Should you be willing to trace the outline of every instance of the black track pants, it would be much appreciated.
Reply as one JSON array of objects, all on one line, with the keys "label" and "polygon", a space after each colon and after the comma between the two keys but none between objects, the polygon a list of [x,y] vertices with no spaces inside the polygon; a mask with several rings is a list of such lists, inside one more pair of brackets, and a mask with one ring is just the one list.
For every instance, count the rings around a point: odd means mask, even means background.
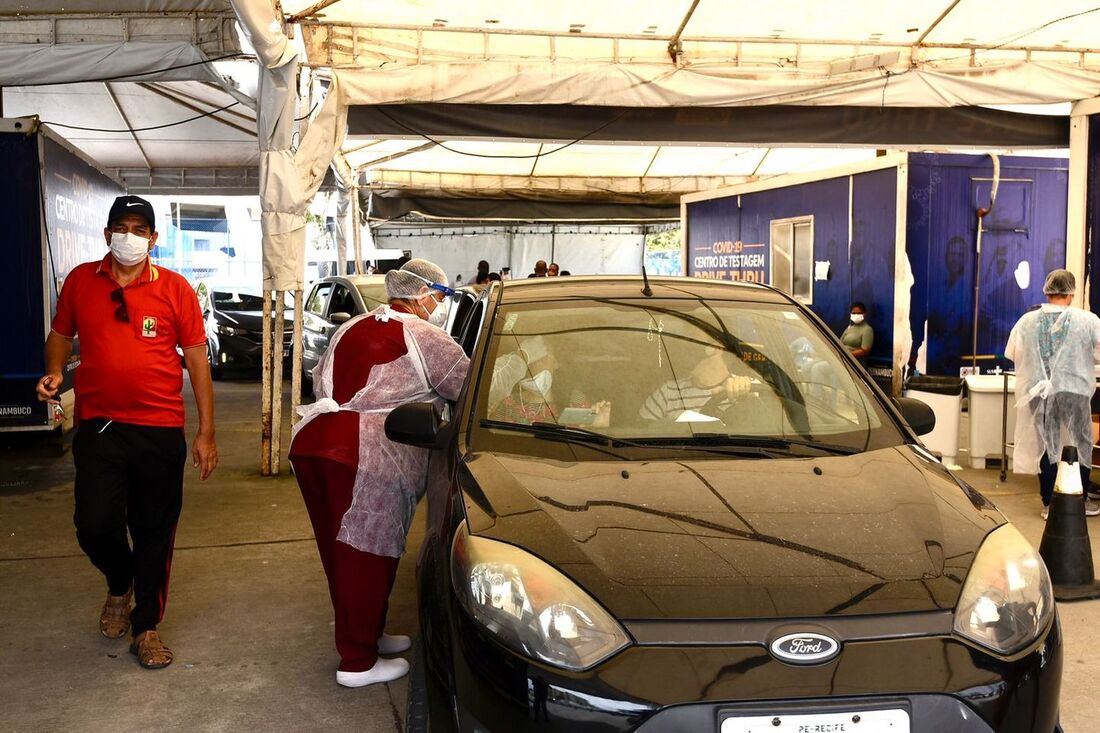
[{"label": "black track pants", "polygon": [[76,471],[74,520],[78,543],[94,565],[104,574],[111,594],[122,595],[133,585],[135,605],[131,615],[132,635],[154,629],[164,616],[175,532],[182,505],[183,472],[186,456],[186,442],[181,428],[149,427],[97,419],[80,423],[73,441],[73,452]]}]

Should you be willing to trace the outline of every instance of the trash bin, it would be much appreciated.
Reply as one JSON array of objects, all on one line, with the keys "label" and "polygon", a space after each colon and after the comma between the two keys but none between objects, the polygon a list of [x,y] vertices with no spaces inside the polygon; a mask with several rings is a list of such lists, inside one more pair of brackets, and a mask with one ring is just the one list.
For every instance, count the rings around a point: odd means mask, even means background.
[{"label": "trash bin", "polygon": [[[969,393],[969,417],[970,463],[973,468],[984,469],[987,457],[1000,459],[1002,450],[1002,423],[1006,399],[1004,391],[1005,379],[1004,375],[967,375],[966,382]],[[1016,421],[1015,398],[1015,377],[1009,375],[1007,393],[1007,441],[1012,442]]]},{"label": "trash bin", "polygon": [[943,465],[955,465],[957,461],[961,407],[964,381],[959,377],[935,376],[915,376],[908,380],[905,396],[920,400],[932,408],[936,418],[936,423],[933,431],[921,437],[925,447],[932,452],[940,456]]}]

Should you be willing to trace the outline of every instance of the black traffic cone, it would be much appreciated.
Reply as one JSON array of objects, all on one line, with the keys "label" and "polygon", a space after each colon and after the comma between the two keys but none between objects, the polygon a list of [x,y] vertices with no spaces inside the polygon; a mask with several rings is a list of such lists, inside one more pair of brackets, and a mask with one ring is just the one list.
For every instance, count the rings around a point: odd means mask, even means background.
[{"label": "black traffic cone", "polygon": [[1085,513],[1085,502],[1076,446],[1065,446],[1059,463],[1053,497],[1039,551],[1048,569],[1054,588],[1054,596],[1059,601],[1083,600],[1100,597],[1100,584],[1095,581],[1092,554]]}]

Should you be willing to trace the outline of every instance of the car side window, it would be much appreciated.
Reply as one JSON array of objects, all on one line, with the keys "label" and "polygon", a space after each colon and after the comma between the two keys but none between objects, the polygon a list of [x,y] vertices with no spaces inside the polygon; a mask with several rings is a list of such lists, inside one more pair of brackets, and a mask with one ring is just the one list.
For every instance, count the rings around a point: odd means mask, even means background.
[{"label": "car side window", "polygon": [[341,284],[336,284],[331,295],[329,304],[328,313],[330,317],[333,314],[342,312],[351,315],[355,315],[357,310],[351,293],[347,287]]},{"label": "car side window", "polygon": [[450,334],[463,349],[467,356],[471,356],[476,345],[483,320],[485,305],[484,299],[476,299],[465,293],[463,298],[452,306],[456,310],[450,326]]},{"label": "car side window", "polygon": [[320,316],[324,315],[326,301],[332,288],[332,283],[321,283],[315,286],[306,304],[306,311],[313,314]]}]

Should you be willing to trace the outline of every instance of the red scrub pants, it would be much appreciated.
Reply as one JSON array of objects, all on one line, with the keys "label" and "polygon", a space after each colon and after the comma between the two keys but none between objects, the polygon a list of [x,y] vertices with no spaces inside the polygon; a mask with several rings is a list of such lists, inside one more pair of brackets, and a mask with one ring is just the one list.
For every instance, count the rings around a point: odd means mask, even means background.
[{"label": "red scrub pants", "polygon": [[322,564],[327,577],[334,613],[336,646],[341,659],[339,671],[362,672],[372,668],[378,659],[377,643],[384,631],[389,598],[400,559],[361,551],[336,540],[343,517],[351,503],[356,472],[354,467],[324,458],[296,457],[291,460],[313,528]]}]

